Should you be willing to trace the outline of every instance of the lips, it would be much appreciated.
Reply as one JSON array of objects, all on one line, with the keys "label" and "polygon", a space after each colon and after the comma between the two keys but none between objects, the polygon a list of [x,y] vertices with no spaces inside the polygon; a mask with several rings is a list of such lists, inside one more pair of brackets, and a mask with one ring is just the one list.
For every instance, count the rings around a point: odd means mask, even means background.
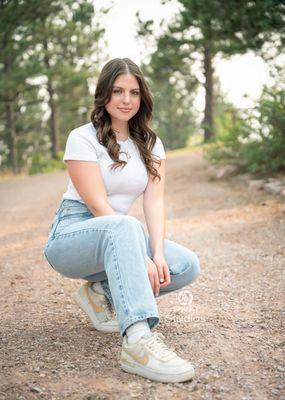
[{"label": "lips", "polygon": [[118,109],[123,112],[127,112],[131,111],[131,109],[119,108]]}]

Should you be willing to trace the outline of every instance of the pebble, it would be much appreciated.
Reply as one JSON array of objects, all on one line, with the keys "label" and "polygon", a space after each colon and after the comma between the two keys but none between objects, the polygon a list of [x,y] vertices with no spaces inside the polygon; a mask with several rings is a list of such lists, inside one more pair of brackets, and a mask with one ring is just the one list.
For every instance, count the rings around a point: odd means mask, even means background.
[{"label": "pebble", "polygon": [[28,386],[31,392],[37,393],[41,393],[45,390],[44,389],[36,386],[32,386],[34,385],[28,383]]}]

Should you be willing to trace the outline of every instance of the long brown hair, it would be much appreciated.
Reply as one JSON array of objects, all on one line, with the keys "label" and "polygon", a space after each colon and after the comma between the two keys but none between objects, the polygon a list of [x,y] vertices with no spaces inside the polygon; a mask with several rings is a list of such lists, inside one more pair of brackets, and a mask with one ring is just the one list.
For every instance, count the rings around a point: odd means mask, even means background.
[{"label": "long brown hair", "polygon": [[116,136],[111,127],[111,119],[109,114],[105,108],[105,106],[111,99],[114,81],[120,74],[132,74],[137,80],[139,84],[141,96],[140,107],[138,111],[128,122],[130,135],[131,139],[135,142],[140,152],[140,156],[146,167],[149,174],[153,176],[153,181],[156,177],[160,180],[160,175],[154,167],[154,163],[161,164],[161,161],[156,159],[150,154],[155,144],[157,136],[153,130],[148,125],[152,118],[153,102],[153,97],[146,81],[138,66],[128,58],[114,58],[105,64],[99,76],[95,92],[94,101],[94,108],[91,114],[91,121],[96,129],[96,133],[99,143],[105,146],[111,159],[116,163],[111,164],[111,168],[125,167],[127,162],[119,159],[120,146],[116,141]]}]

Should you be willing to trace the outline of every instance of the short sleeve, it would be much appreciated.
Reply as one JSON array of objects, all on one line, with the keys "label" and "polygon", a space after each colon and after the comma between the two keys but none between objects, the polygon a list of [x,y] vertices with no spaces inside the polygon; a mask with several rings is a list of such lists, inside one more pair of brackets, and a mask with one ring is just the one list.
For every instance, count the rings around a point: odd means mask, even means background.
[{"label": "short sleeve", "polygon": [[157,136],[156,138],[156,142],[151,152],[152,152],[152,154],[161,159],[166,159],[166,155],[165,151],[164,146],[160,138]]},{"label": "short sleeve", "polygon": [[95,161],[98,161],[98,158],[96,146],[91,137],[75,130],[71,131],[67,139],[65,150],[63,157],[63,161],[70,160]]}]

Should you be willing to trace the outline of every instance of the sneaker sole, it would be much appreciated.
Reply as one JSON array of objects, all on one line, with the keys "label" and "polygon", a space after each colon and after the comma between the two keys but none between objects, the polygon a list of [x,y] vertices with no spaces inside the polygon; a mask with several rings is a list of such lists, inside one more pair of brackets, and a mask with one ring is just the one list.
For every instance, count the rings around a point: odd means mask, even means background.
[{"label": "sneaker sole", "polygon": [[110,326],[111,325],[106,325],[97,320],[94,316],[92,307],[87,303],[83,300],[79,293],[74,293],[74,298],[76,302],[79,306],[88,316],[96,330],[109,333],[115,332],[119,332],[119,328]]},{"label": "sneaker sole", "polygon": [[154,371],[148,369],[141,365],[135,364],[130,364],[124,361],[120,361],[120,365],[123,370],[129,373],[136,374],[151,380],[164,383],[175,383],[184,382],[193,379],[195,375],[194,369],[180,374],[164,374]]}]

